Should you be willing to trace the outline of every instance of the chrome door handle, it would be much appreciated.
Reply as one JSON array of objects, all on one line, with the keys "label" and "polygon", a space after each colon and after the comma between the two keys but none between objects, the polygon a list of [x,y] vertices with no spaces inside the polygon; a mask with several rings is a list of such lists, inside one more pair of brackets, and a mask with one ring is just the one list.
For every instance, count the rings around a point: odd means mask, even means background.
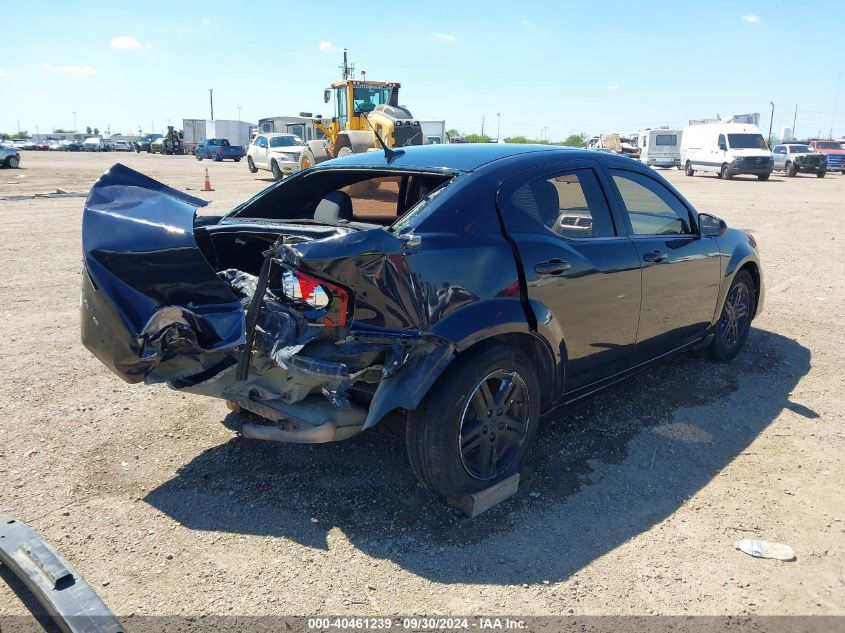
[{"label": "chrome door handle", "polygon": [[571,263],[557,259],[553,259],[549,261],[535,264],[534,268],[536,273],[546,275],[556,275],[571,269]]}]

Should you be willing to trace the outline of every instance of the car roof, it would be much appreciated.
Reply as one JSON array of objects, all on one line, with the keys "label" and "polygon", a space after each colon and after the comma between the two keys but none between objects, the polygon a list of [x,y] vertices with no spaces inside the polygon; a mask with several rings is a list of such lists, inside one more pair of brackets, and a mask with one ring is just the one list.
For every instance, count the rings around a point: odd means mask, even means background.
[{"label": "car roof", "polygon": [[259,133],[258,136],[263,136],[268,138],[277,137],[299,137],[295,134],[291,133]]},{"label": "car roof", "polygon": [[319,164],[316,169],[333,167],[396,168],[408,169],[419,168],[430,169],[434,168],[461,171],[472,171],[492,162],[520,157],[541,152],[549,154],[549,160],[586,158],[597,159],[619,158],[626,161],[631,159],[585,149],[551,145],[540,145],[497,143],[463,143],[461,144],[438,144],[406,147],[400,148],[404,153],[388,161],[383,151],[369,151],[339,158]]}]

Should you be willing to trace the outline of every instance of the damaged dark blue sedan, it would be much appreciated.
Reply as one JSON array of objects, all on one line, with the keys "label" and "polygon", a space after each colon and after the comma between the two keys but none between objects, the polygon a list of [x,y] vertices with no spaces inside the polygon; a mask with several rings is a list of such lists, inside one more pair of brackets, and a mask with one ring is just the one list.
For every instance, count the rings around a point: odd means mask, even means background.
[{"label": "damaged dark blue sedan", "polygon": [[243,427],[244,436],[271,440],[312,443],[345,439],[377,424],[391,411],[405,416],[409,460],[418,479],[430,489],[448,496],[479,491],[515,473],[523,463],[543,412],[594,391],[660,359],[685,350],[702,349],[715,359],[730,360],[740,351],[764,299],[755,239],[712,216],[699,213],[661,176],[627,158],[556,146],[467,145],[413,147],[389,153],[367,152],[323,163],[272,185],[221,218],[196,213],[206,203],[117,164],[97,181],[86,202],[83,227],[82,341],[95,356],[127,382],[166,383],[175,389],[219,398],[261,417]]}]

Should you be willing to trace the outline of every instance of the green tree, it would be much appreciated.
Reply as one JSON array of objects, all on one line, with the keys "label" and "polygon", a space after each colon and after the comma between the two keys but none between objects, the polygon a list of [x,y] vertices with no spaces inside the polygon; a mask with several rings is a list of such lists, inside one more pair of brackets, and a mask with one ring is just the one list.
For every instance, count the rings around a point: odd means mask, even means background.
[{"label": "green tree", "polygon": [[60,128],[59,128],[52,131],[55,133],[76,133],[72,130]]},{"label": "green tree", "polygon": [[474,134],[469,134],[464,137],[465,142],[470,143],[487,143],[490,141],[490,137],[486,135]]},{"label": "green tree", "polygon": [[26,130],[22,130],[11,136],[12,139],[24,139],[29,137],[29,133]]},{"label": "green tree", "polygon": [[95,135],[99,135],[99,131],[97,127],[93,128],[93,134]]},{"label": "green tree", "polygon": [[87,135],[91,135],[92,133],[92,128],[89,126],[87,126],[86,129],[86,133]]},{"label": "green tree", "polygon": [[575,147],[583,147],[587,137],[585,133],[578,134],[572,134],[568,136],[565,140],[560,143],[561,145]]}]

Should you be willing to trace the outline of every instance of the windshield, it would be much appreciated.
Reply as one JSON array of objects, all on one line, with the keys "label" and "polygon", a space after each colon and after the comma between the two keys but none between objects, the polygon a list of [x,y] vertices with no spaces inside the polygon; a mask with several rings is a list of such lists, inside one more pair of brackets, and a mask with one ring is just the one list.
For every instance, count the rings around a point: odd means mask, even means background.
[{"label": "windshield", "polygon": [[743,133],[745,134],[728,134],[728,140],[729,146],[733,149],[768,149],[766,143],[761,134]]},{"label": "windshield", "polygon": [[269,144],[271,148],[284,147],[304,146],[304,144],[298,137],[292,136],[282,136],[278,137],[274,137],[270,138]]},{"label": "windshield", "polygon": [[361,105],[367,103],[374,105],[388,104],[391,90],[387,87],[354,87],[353,92],[354,110],[356,115],[361,113]]},{"label": "windshield", "polygon": [[789,153],[807,153],[814,151],[807,145],[790,145],[787,146]]},{"label": "windshield", "polygon": [[815,144],[817,149],[842,149],[842,146],[840,144],[833,142],[819,142]]}]

